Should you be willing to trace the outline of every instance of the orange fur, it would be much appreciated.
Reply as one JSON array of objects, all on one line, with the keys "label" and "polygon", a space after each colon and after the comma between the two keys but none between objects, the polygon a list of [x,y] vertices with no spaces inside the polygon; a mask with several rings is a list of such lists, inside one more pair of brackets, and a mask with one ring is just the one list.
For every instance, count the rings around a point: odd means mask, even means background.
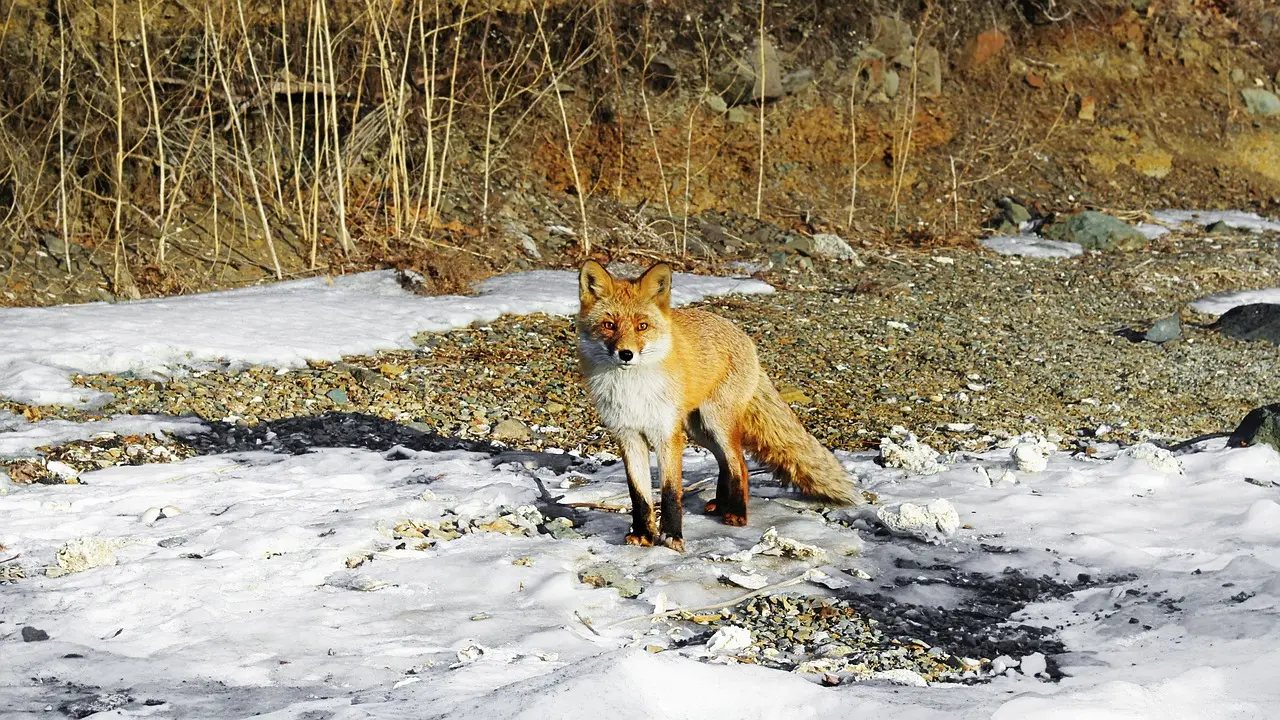
[{"label": "orange fur", "polygon": [[[580,310],[577,323],[580,368],[599,415],[619,443],[626,466],[633,506],[632,544],[660,543],[683,549],[681,458],[686,438],[706,447],[716,456],[720,468],[716,498],[707,504],[707,511],[720,514],[727,525],[747,524],[747,472],[744,450],[807,495],[842,504],[858,502],[850,480],[834,456],[803,428],[763,372],[752,340],[729,321],[703,310],[670,308],[671,270],[664,264],[656,265],[635,281],[615,279],[599,264],[588,260],[580,274]],[[649,449],[657,453],[662,484],[662,523],[656,523],[650,498]]]}]

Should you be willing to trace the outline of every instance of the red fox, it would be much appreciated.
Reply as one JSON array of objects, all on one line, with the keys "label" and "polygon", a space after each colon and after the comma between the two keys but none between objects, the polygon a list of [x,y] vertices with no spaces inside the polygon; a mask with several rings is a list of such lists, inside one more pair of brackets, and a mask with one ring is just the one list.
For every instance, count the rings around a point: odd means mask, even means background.
[{"label": "red fox", "polygon": [[[596,261],[587,261],[580,270],[580,310],[577,320],[579,367],[598,414],[617,442],[625,465],[632,504],[632,528],[626,542],[646,547],[658,543],[683,552],[682,511],[683,494],[682,455],[687,438],[711,451],[719,465],[716,496],[704,506],[708,513],[720,515],[726,525],[741,526],[747,523],[748,473],[744,450],[806,495],[840,504],[858,504],[853,484],[833,454],[804,428],[761,369],[753,340],[728,320],[699,309],[671,309],[672,270],[665,263],[652,266],[637,280],[616,279]],[[657,455],[661,482],[661,524],[657,524],[651,500],[649,449]]]}]

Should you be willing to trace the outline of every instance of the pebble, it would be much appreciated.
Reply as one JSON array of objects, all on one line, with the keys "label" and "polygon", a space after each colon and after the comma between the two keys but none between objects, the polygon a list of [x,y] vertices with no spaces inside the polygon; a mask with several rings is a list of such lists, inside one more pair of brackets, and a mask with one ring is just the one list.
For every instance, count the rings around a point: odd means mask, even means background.
[{"label": "pebble", "polygon": [[46,641],[50,639],[49,635],[46,631],[29,626],[24,626],[21,630],[21,635],[24,642],[33,642]]}]

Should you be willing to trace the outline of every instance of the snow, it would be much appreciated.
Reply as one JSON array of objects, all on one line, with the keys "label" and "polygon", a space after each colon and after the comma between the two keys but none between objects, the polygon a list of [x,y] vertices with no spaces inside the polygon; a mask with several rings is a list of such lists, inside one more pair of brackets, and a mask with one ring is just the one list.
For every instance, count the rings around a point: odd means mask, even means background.
[{"label": "snow", "polygon": [[[412,336],[421,331],[443,331],[495,319],[509,313],[573,314],[578,307],[576,274],[566,271],[534,271],[497,277],[481,283],[475,296],[419,297],[401,287],[394,271],[378,271],[331,278],[313,278],[223,292],[112,304],[95,303],[70,307],[0,309],[0,396],[29,404],[85,405],[106,401],[103,393],[72,386],[66,377],[72,373],[124,372],[157,373],[202,361],[299,367],[309,360],[338,360],[342,356],[413,347]],[[680,305],[714,295],[772,292],[770,285],[754,280],[677,274],[673,282],[673,301]]]},{"label": "snow", "polygon": [[1280,304],[1280,288],[1265,288],[1267,289],[1248,290],[1220,293],[1208,296],[1191,303],[1190,307],[1197,312],[1213,315],[1221,315],[1238,306],[1257,303],[1269,303]]},{"label": "snow", "polygon": [[[938,544],[872,536],[857,523],[830,523],[775,485],[753,483],[749,526],[727,527],[698,510],[709,491],[691,492],[685,524],[686,553],[625,545],[629,516],[584,509],[577,539],[479,529],[429,547],[395,529],[461,515],[482,521],[541,502],[540,484],[564,502],[601,501],[627,492],[622,466],[587,459],[564,475],[522,464],[500,464],[479,454],[324,448],[299,456],[255,452],[85,472],[77,485],[11,485],[0,475],[0,560],[27,575],[0,588],[0,706],[13,717],[30,717],[89,694],[122,693],[133,698],[115,717],[388,719],[409,717],[612,718],[780,718],[890,716],[907,720],[950,718],[1228,720],[1274,717],[1280,694],[1273,677],[1280,660],[1280,517],[1280,456],[1268,447],[1229,449],[1218,439],[1170,464],[1160,452],[1101,446],[1095,458],[1054,452],[1041,472],[1021,474],[1017,483],[978,482],[1010,467],[1009,448],[951,458],[933,475],[878,465],[875,452],[839,455],[884,508],[946,500],[962,523]],[[721,581],[728,573],[758,575],[799,592],[829,594],[822,577],[910,602],[946,605],[956,601],[899,569],[904,558],[993,575],[1008,567],[1057,578],[1131,576],[1026,607],[1017,621],[1061,628],[1063,680],[1055,684],[1027,675],[1046,661],[1033,655],[1002,660],[1005,674],[976,686],[912,687],[904,674],[826,689],[815,676],[734,664],[699,645],[674,649],[665,623],[639,619],[659,609],[714,606],[746,592]],[[241,321],[256,347],[217,327],[242,300],[232,293],[157,302],[45,310],[47,351],[33,341],[8,355],[65,372],[77,362],[66,334],[118,319],[142,328],[154,314],[166,318],[148,343],[106,340],[135,367],[155,369],[196,356],[288,363],[312,353],[356,352],[398,340],[429,323],[458,323],[481,312],[484,297],[457,300],[473,309],[445,311],[368,276],[352,280],[255,291],[288,321],[263,317],[278,335]],[[122,418],[103,423],[36,422],[0,415],[0,453],[21,454],[38,445],[102,432],[192,432],[192,423],[152,417]],[[566,296],[565,275],[488,286],[510,309],[565,308]],[[115,564],[46,575],[66,547],[110,547]],[[643,592],[633,599],[579,581],[581,571],[604,563],[638,582]],[[716,478],[715,462],[706,452],[688,451],[685,482]],[[823,548],[824,554],[751,552],[772,536],[778,546]],[[178,317],[201,329],[198,340],[184,341],[165,324]],[[65,377],[49,374],[29,392],[65,393]],[[49,640],[24,642],[20,630],[29,626],[49,633]],[[347,329],[322,343],[332,323]],[[1010,553],[985,552],[993,538]],[[333,312],[303,312],[313,302]]]},{"label": "snow", "polygon": [[1033,234],[1019,234],[1010,236],[996,236],[983,239],[981,245],[999,254],[1039,258],[1063,258],[1077,256],[1083,254],[1083,248],[1077,243],[1047,239]]},{"label": "snow", "polygon": [[1269,231],[1280,232],[1280,223],[1251,212],[1228,210],[1224,211],[1161,210],[1150,213],[1155,223],[1174,228],[1184,225],[1194,225],[1205,227],[1217,222],[1223,222],[1229,227],[1257,233]]}]

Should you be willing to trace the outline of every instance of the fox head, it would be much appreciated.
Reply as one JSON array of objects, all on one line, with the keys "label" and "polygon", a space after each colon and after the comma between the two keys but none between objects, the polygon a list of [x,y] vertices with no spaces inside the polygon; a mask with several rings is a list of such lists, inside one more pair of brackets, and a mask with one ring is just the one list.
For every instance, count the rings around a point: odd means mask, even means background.
[{"label": "fox head", "polygon": [[580,273],[580,310],[577,321],[579,349],[583,357],[596,365],[627,367],[658,363],[666,357],[671,348],[671,268],[665,264],[654,265],[636,280],[614,278],[600,263],[588,260],[582,267]]}]

